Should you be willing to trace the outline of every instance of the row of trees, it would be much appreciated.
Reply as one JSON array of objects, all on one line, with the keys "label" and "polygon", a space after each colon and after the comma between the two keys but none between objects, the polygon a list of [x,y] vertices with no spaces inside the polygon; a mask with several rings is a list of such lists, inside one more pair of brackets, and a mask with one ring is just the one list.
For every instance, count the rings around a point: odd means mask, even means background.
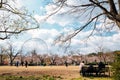
[{"label": "row of trees", "polygon": [[22,52],[22,50],[16,50],[16,48],[12,43],[8,42],[7,45],[3,46],[0,46],[0,64],[4,64],[5,61],[7,61],[7,64],[13,65],[18,59],[19,62],[27,60],[29,63],[34,65],[41,64],[45,64],[45,63],[49,65],[57,65],[64,64],[65,60],[66,61],[70,64],[76,64],[78,65],[81,61],[85,61],[86,63],[97,62],[102,61],[106,63],[111,62],[115,61],[114,60],[114,56],[113,52],[103,53],[105,52],[92,53],[85,55],[79,54],[79,52],[71,51],[73,52],[68,53],[68,55],[64,56],[52,53],[48,53],[44,54],[43,53],[39,53],[35,50],[33,50],[28,53],[27,54],[27,55]]}]

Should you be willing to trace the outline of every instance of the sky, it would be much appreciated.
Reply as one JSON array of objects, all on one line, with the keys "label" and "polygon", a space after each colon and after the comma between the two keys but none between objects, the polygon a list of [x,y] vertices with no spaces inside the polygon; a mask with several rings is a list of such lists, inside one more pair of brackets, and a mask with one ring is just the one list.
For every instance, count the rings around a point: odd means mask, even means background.
[{"label": "sky", "polygon": [[[72,31],[80,26],[80,25],[85,24],[86,19],[84,15],[82,18],[83,19],[78,19],[75,14],[73,15],[69,15],[67,14],[63,16],[58,14],[64,12],[67,10],[69,10],[69,8],[63,7],[57,14],[53,15],[47,19],[45,18],[50,14],[51,14],[56,7],[53,3],[52,5],[52,1],[57,1],[55,0],[18,0],[19,4],[19,7],[23,7],[24,6],[28,11],[28,12],[32,13],[32,14],[37,21],[39,22],[40,28],[35,30],[31,30],[23,33],[16,36],[13,36],[8,40],[1,41],[1,43],[5,43],[7,41],[11,41],[19,49],[24,48],[25,50],[27,45],[32,46],[32,48],[36,48],[36,50],[38,50],[43,49],[39,46],[42,44],[45,49],[48,53],[60,54],[62,55],[67,54],[72,51],[74,51],[78,52],[82,54],[86,54],[90,53],[95,52],[95,53],[100,51],[100,47],[101,47],[105,50],[102,51],[109,51],[120,50],[120,31],[116,26],[110,30],[105,30],[105,28],[102,29],[102,31],[99,31],[99,29],[102,24],[100,23],[97,24],[98,30],[95,31],[93,35],[88,38],[87,38],[91,32],[93,30],[90,28],[88,28],[82,31],[76,36],[73,38],[72,38],[70,47],[69,47],[66,52],[64,47],[59,47],[62,46],[58,44],[54,44],[54,40],[61,34],[66,33],[70,31]],[[70,4],[74,4],[78,5],[77,0],[68,0],[68,3]],[[86,3],[86,1],[82,0],[81,4],[84,3]],[[109,27],[110,27],[110,25],[106,25]],[[97,10],[96,13],[94,14],[97,14]],[[33,41],[33,44],[32,42],[30,41]],[[36,44],[34,44],[35,41]],[[38,45],[39,43],[40,45]],[[37,46],[39,47],[36,47]]]}]

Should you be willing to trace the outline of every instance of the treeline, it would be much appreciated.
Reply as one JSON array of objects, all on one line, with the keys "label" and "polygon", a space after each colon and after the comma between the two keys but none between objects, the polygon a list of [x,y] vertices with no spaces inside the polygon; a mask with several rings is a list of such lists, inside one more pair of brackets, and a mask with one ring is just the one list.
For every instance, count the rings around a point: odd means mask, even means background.
[{"label": "treeline", "polygon": [[3,53],[0,53],[0,65],[15,65],[16,62],[19,62],[20,63],[27,60],[29,65],[32,66],[44,65],[42,66],[51,65],[65,65],[65,63],[66,61],[68,65],[80,65],[78,64],[82,61],[85,61],[86,64],[96,64],[101,61],[105,63],[106,64],[110,64],[114,62],[115,61],[114,59],[114,55],[116,51],[104,53],[102,52],[95,53],[91,53],[86,55],[80,54],[71,54],[63,56],[56,54],[49,53],[47,54],[39,54],[34,50],[29,53],[27,54],[29,55],[24,55],[24,54],[19,52],[13,53],[13,51],[9,51],[9,50],[8,48],[6,52],[5,48],[4,51],[0,51]]}]

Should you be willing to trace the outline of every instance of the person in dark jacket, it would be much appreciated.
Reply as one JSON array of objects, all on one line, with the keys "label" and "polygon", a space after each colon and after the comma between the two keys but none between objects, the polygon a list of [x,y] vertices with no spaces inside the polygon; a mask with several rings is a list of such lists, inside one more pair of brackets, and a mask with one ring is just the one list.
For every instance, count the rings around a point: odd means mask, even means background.
[{"label": "person in dark jacket", "polygon": [[27,69],[28,64],[27,59],[25,62],[25,66]]}]

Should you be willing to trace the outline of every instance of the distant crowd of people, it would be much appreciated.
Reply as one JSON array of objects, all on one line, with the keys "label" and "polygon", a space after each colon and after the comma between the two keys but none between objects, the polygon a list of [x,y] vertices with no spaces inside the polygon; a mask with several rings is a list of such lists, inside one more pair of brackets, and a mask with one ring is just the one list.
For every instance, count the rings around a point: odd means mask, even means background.
[{"label": "distant crowd of people", "polygon": [[19,65],[24,66],[27,68],[28,64],[28,61],[26,59],[25,61],[21,61],[21,63],[18,62],[20,61],[16,61],[16,62],[15,66],[18,67]]}]

